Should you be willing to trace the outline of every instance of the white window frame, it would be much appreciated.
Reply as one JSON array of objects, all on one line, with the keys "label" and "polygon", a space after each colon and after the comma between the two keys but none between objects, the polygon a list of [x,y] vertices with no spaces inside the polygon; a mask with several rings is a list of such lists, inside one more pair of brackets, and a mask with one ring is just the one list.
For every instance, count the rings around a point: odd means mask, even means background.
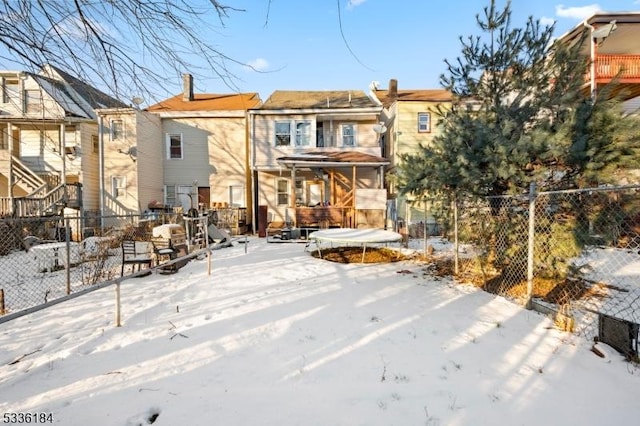
[{"label": "white window frame", "polygon": [[23,91],[24,95],[24,109],[25,113],[33,114],[32,113],[38,114],[43,112],[43,95],[41,89],[27,89]]},{"label": "white window frame", "polygon": [[310,120],[299,120],[295,122],[295,145],[298,147],[306,147],[310,146],[311,142],[311,134],[312,124]]},{"label": "white window frame", "polygon": [[[292,122],[289,120],[276,120],[274,123],[274,143],[276,147],[285,146],[291,146],[291,142],[292,138],[291,136],[292,130]],[[279,125],[288,125],[288,133],[278,129]],[[288,143],[283,143],[283,139],[288,139]]]},{"label": "white window frame", "polygon": [[2,88],[3,92],[2,97],[2,103],[15,103],[19,100],[20,88],[20,81],[17,77],[13,78],[5,77],[2,82]]},{"label": "white window frame", "polygon": [[114,198],[125,197],[127,196],[127,181],[126,176],[112,176],[112,193]]},{"label": "white window frame", "polygon": [[[281,206],[289,206],[290,196],[290,188],[289,179],[283,178],[277,178],[275,182],[275,187],[276,205]],[[281,190],[281,185],[284,186],[285,190]]]},{"label": "white window frame", "polygon": [[431,113],[427,112],[419,112],[417,116],[418,124],[418,132],[421,133],[430,133],[431,131]]},{"label": "white window frame", "polygon": [[123,140],[125,135],[124,122],[122,119],[111,119],[110,122],[110,140],[112,141]]},{"label": "white window frame", "polygon": [[[357,128],[355,123],[342,123],[341,126],[341,136],[342,146],[349,147],[353,147],[357,146]],[[345,130],[351,128],[353,134],[345,134]],[[349,138],[351,138],[352,143],[348,143]]]},{"label": "white window frame", "polygon": [[176,186],[174,185],[164,185],[164,203],[165,205],[174,206],[176,205],[177,195]]},{"label": "white window frame", "polygon": [[[244,185],[229,185],[229,206],[233,207],[237,207],[241,208],[246,207],[245,198],[245,189]],[[238,195],[237,200],[234,194]]]},{"label": "white window frame", "polygon": [[[166,158],[169,160],[179,160],[184,159],[184,146],[183,137],[182,133],[166,133]],[[172,139],[179,138],[180,145],[179,148],[180,150],[179,157],[175,156],[176,157],[172,156]]]}]

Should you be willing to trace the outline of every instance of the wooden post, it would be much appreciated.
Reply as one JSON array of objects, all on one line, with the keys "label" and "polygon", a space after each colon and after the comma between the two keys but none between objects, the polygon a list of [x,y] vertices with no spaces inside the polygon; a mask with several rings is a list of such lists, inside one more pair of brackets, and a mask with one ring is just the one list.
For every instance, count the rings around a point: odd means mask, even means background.
[{"label": "wooden post", "polygon": [[6,311],[5,310],[5,302],[4,293],[4,289],[0,289],[0,315],[4,315]]},{"label": "wooden post", "polygon": [[120,282],[117,282],[115,286],[116,299],[116,303],[115,316],[116,327],[121,327],[121,313],[120,292]]}]

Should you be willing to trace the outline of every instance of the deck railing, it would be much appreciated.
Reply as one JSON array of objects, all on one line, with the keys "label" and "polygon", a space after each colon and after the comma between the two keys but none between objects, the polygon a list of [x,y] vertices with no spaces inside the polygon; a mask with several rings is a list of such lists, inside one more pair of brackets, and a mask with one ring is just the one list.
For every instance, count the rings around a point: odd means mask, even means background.
[{"label": "deck railing", "polygon": [[[638,80],[640,83],[640,55],[597,55],[595,63],[595,76],[597,80],[609,80],[614,78],[618,78],[622,81],[627,80]],[[587,75],[587,81],[591,79],[590,70],[589,68]]]}]

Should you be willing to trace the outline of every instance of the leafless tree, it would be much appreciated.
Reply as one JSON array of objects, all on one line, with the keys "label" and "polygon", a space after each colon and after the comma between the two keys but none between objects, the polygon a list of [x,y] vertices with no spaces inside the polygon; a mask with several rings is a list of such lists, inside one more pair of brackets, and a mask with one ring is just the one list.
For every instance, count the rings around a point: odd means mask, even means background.
[{"label": "leafless tree", "polygon": [[230,13],[244,11],[212,0],[0,0],[0,60],[14,65],[28,71],[37,71],[45,62],[101,87],[114,96],[124,100],[136,95],[153,99],[160,95],[158,88],[165,87],[168,80],[186,71],[198,75],[215,76],[231,88],[235,88],[236,79],[229,66],[242,63],[226,55],[212,41],[220,34]]}]

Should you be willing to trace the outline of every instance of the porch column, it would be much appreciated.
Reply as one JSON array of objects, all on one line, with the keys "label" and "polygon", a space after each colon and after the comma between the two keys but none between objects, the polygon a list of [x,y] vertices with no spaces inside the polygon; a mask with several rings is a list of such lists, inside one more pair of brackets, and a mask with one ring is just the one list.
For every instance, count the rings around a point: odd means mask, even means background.
[{"label": "porch column", "polygon": [[61,182],[64,186],[66,183],[66,132],[65,123],[60,123],[60,152],[62,159],[62,171]]},{"label": "porch column", "polygon": [[13,213],[13,154],[13,148],[14,142],[12,122],[7,123],[8,141],[9,162],[8,177],[8,193],[11,213]]},{"label": "porch column", "polygon": [[296,178],[296,169],[295,165],[293,165],[291,171],[291,176],[290,189],[291,193],[290,202],[290,207],[295,208],[296,206],[296,188],[295,184]]},{"label": "porch column", "polygon": [[356,208],[356,199],[355,195],[356,191],[356,184],[357,168],[354,164],[354,166],[352,166],[352,200],[353,208]]},{"label": "porch column", "polygon": [[379,189],[384,189],[384,166],[380,166],[379,169]]}]

